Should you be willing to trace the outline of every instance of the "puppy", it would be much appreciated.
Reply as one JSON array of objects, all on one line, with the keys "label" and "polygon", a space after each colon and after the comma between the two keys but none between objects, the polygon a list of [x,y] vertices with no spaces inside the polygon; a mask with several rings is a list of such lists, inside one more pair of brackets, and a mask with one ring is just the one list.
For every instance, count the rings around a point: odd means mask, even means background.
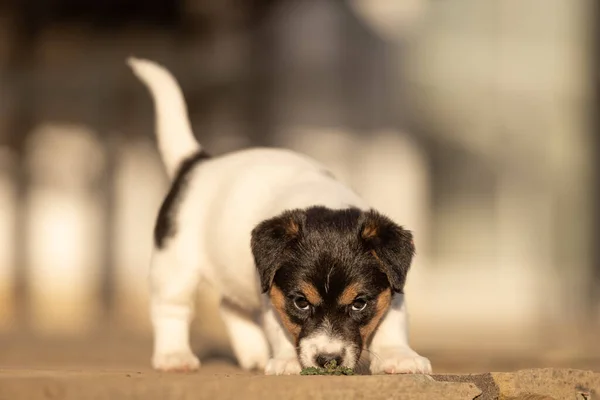
[{"label": "puppy", "polygon": [[430,361],[410,349],[407,334],[407,316],[403,289],[414,251],[411,233],[371,208],[352,190],[335,179],[323,166],[311,159],[291,151],[261,148],[239,151],[212,159],[194,138],[181,89],[169,71],[149,60],[131,58],[127,61],[134,73],[150,90],[155,109],[158,146],[172,184],[159,212],[154,233],[155,246],[151,262],[151,318],[154,336],[152,367],[164,371],[186,371],[198,369],[200,363],[189,347],[189,329],[198,282],[203,278],[216,288],[222,298],[219,311],[229,334],[233,350],[240,366],[246,370],[259,369],[270,375],[298,374],[302,368],[322,366],[332,360],[343,366],[355,368],[362,354],[366,353],[370,373],[431,373]]}]

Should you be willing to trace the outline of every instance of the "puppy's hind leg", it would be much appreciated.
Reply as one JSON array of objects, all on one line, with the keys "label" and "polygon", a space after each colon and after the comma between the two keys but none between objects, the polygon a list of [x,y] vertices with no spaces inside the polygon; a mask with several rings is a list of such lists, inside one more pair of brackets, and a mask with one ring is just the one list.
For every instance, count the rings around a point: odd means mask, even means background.
[{"label": "puppy's hind leg", "polygon": [[269,355],[269,346],[262,329],[252,317],[252,315],[226,300],[222,298],[219,309],[220,314],[228,332],[233,351],[241,368],[248,370],[258,369],[263,370],[266,366]]},{"label": "puppy's hind leg", "polygon": [[154,344],[152,364],[155,369],[163,371],[190,371],[198,369],[200,362],[190,349],[189,333],[193,312],[195,296],[200,278],[200,266],[178,257],[174,242],[170,246],[161,250],[156,250],[153,255],[150,275],[151,295],[151,317],[154,334]]}]

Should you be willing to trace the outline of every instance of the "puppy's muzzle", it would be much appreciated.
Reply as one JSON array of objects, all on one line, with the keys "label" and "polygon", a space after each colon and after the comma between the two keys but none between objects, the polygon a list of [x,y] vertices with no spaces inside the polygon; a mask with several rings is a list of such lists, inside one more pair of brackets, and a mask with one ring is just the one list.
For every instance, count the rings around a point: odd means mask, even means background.
[{"label": "puppy's muzzle", "polygon": [[338,366],[342,365],[343,361],[344,361],[343,357],[341,353],[322,353],[315,356],[315,362],[318,366],[323,367],[324,367],[328,364],[333,361],[335,361]]}]

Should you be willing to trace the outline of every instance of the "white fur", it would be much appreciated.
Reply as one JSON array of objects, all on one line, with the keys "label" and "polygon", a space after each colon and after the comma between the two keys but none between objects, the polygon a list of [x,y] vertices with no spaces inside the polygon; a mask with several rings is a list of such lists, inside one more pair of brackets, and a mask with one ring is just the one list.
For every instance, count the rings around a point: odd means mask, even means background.
[{"label": "white fur", "polygon": [[[152,320],[155,334],[153,364],[159,370],[196,369],[200,364],[190,351],[188,333],[196,290],[200,279],[206,279],[218,290],[223,299],[221,314],[228,329],[236,356],[242,368],[265,368],[266,374],[298,374],[300,369],[294,346],[268,302],[261,293],[250,246],[250,231],[260,222],[289,209],[320,205],[335,209],[353,206],[365,210],[369,207],[357,194],[333,178],[322,165],[307,157],[287,150],[258,148],[236,152],[203,162],[192,171],[186,191],[178,204],[176,216],[177,234],[166,241],[165,249],[155,249],[152,259],[151,274]],[[136,74],[150,89],[156,109],[159,148],[170,176],[174,176],[177,167],[184,158],[199,150],[200,146],[193,138],[182,93],[176,81],[167,70],[151,61],[131,58],[127,61]],[[385,318],[375,338],[380,357],[396,361],[394,372],[413,372],[417,369],[405,363],[406,357],[398,355],[396,349],[408,349],[405,310],[403,306],[392,310]],[[262,323],[255,321],[253,316],[261,313]],[[322,339],[314,339],[319,348]],[[268,353],[267,340],[272,352]]]},{"label": "white fur", "polygon": [[173,76],[165,69],[151,61],[131,57],[127,61],[137,77],[149,87],[155,108],[155,119],[159,149],[163,158],[168,174],[172,178],[175,174],[182,160],[201,147],[195,139],[188,117],[187,107],[179,86]]},{"label": "white fur", "polygon": [[403,294],[397,294],[393,297],[391,306],[379,326],[374,335],[369,348],[370,364],[370,371],[375,374],[386,373],[390,374],[399,373],[432,373],[430,361],[426,358],[421,356],[411,349],[408,343],[408,319],[405,300]]},{"label": "white fur", "polygon": [[[267,365],[269,357],[269,346],[263,328],[254,319],[243,310],[223,299],[220,305],[220,314],[228,331],[234,353],[241,367],[247,370],[257,369],[264,370]],[[251,348],[248,343],[252,344]]]},{"label": "white fur", "polygon": [[317,332],[299,341],[299,356],[304,366],[309,366],[318,367],[315,358],[321,354],[341,354],[343,358],[342,366],[346,366],[353,367],[357,361],[351,349],[354,344],[345,342],[334,335],[329,321],[325,320],[322,327],[315,331]]}]

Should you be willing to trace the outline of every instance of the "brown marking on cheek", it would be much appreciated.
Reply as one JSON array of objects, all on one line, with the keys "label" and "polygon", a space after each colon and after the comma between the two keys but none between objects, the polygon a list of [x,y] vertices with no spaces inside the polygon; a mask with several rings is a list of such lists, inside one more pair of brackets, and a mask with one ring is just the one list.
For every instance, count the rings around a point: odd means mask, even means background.
[{"label": "brown marking on cheek", "polygon": [[356,283],[351,284],[345,288],[343,292],[338,299],[338,302],[342,305],[348,305],[352,303],[356,298],[359,295],[361,288],[360,284]]},{"label": "brown marking on cheek", "polygon": [[301,282],[299,286],[300,289],[308,301],[313,305],[317,305],[321,303],[322,299],[317,289],[311,284],[307,282]]},{"label": "brown marking on cheek", "polygon": [[366,345],[370,339],[373,333],[379,324],[384,314],[390,306],[392,296],[391,289],[387,289],[379,294],[376,300],[375,308],[376,310],[375,314],[369,323],[360,328],[360,333],[363,343]]},{"label": "brown marking on cheek", "polygon": [[301,328],[300,326],[292,322],[285,309],[286,300],[285,296],[281,290],[275,285],[273,285],[269,293],[270,298],[273,305],[279,316],[282,323],[286,329],[290,334],[297,345],[297,343]]}]

